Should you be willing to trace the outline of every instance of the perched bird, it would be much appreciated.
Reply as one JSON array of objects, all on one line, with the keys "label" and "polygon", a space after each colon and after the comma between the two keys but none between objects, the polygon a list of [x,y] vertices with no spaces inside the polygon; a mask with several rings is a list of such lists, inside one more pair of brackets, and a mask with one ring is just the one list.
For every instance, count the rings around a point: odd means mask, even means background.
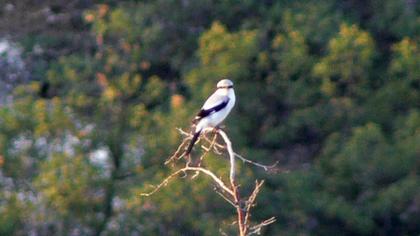
[{"label": "perched bird", "polygon": [[194,145],[202,131],[207,128],[212,127],[217,127],[227,116],[230,112],[234,105],[236,100],[235,95],[233,88],[233,81],[226,79],[222,79],[217,84],[217,89],[206,101],[194,119],[192,124],[195,124],[193,137],[184,155],[189,155]]}]

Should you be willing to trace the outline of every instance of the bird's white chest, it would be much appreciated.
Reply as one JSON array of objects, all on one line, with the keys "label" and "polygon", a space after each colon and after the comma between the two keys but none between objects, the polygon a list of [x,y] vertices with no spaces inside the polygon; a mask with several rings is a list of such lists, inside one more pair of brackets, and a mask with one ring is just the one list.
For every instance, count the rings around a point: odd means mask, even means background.
[{"label": "bird's white chest", "polygon": [[215,127],[219,125],[228,115],[231,111],[235,104],[236,100],[235,94],[234,94],[233,90],[228,94],[229,98],[229,101],[226,107],[217,112],[215,112],[206,117],[201,120],[199,125],[203,128],[211,127]]}]

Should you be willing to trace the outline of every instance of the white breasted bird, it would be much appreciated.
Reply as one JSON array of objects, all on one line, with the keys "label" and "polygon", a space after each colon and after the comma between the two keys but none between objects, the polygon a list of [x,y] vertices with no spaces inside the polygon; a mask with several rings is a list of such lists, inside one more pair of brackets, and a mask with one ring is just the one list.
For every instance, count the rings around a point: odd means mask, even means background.
[{"label": "white breasted bird", "polygon": [[217,89],[206,101],[192,122],[195,124],[195,128],[193,137],[184,155],[189,155],[201,132],[205,129],[211,127],[216,127],[227,117],[234,105],[236,100],[232,81],[227,79],[222,79],[217,84]]}]

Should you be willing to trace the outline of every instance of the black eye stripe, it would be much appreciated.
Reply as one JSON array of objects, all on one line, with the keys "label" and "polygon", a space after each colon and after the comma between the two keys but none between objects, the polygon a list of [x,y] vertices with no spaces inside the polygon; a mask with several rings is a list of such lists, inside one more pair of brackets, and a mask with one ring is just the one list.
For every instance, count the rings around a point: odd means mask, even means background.
[{"label": "black eye stripe", "polygon": [[220,86],[217,88],[233,88],[233,85],[229,85],[231,86]]}]

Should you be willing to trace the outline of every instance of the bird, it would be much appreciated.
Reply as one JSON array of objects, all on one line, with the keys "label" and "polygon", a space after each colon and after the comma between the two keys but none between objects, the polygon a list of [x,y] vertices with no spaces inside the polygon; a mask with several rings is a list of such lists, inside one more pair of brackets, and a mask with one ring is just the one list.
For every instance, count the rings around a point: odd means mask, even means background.
[{"label": "bird", "polygon": [[234,106],[236,99],[232,81],[228,79],[221,79],[217,84],[217,88],[215,92],[207,99],[202,107],[195,117],[193,121],[193,136],[186,150],[185,155],[189,155],[190,154],[195,143],[203,130],[207,128],[217,128],[220,123],[226,118]]}]

